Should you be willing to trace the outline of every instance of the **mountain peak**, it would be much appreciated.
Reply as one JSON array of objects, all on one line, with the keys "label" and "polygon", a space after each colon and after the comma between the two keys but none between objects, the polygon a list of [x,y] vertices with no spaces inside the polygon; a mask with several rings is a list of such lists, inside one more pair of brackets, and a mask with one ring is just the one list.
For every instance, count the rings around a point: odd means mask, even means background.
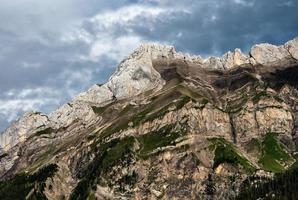
[{"label": "mountain peak", "polygon": [[[292,60],[298,60],[298,37],[280,46],[268,44],[259,44],[252,47],[249,55],[243,54],[239,48],[226,53],[221,57],[210,57],[204,60],[199,56],[193,56],[176,51],[173,46],[153,43],[148,43],[142,44],[132,53],[119,64],[116,70],[106,83],[100,86],[94,85],[86,91],[81,93],[72,101],[62,106],[58,109],[50,114],[46,119],[46,127],[50,127],[58,129],[62,127],[67,127],[75,121],[81,120],[87,123],[95,116],[91,106],[104,106],[116,100],[128,99],[152,89],[152,92],[160,90],[166,83],[160,73],[161,69],[168,69],[173,66],[177,67],[177,63],[185,63],[188,65],[194,65],[196,69],[203,69],[209,71],[218,70],[224,72],[231,70],[240,66],[247,65],[260,67],[265,66],[271,66],[280,65],[285,62],[292,62]],[[1,149],[15,145],[15,142],[11,144],[11,139],[5,139],[0,143]],[[14,138],[9,127],[0,137],[10,138]],[[18,124],[21,121],[33,120],[26,115],[19,120],[14,124]],[[24,134],[24,138],[33,133],[30,126],[28,134]],[[17,136],[21,129],[17,127],[14,132]],[[22,122],[22,124],[32,124],[30,123]]]}]

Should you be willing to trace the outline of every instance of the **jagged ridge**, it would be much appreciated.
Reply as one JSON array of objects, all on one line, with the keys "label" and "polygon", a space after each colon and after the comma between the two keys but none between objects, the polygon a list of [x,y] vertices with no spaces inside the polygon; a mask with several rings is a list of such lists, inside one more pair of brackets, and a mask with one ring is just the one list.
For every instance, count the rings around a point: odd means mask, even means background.
[{"label": "jagged ridge", "polygon": [[191,56],[176,52],[174,47],[154,44],[148,44],[142,45],[133,53],[121,62],[116,72],[110,78],[108,82],[101,86],[96,85],[92,86],[89,90],[78,95],[74,100],[51,113],[48,117],[41,113],[37,112],[31,112],[26,114],[0,135],[0,148],[6,150],[14,146],[19,142],[23,142],[32,132],[36,131],[42,127],[52,127],[56,129],[69,126],[75,119],[83,120],[88,122],[93,116],[91,106],[95,105],[99,106],[108,103],[116,98],[117,99],[129,98],[141,93],[152,89],[159,90],[165,83],[158,72],[153,68],[153,62],[158,59],[166,60],[169,59],[176,59],[188,63],[194,63],[203,69],[227,71],[245,64],[250,64],[255,67],[260,64],[264,66],[272,66],[276,65],[280,62],[293,59],[298,60],[298,37],[281,46],[276,46],[269,44],[262,44],[253,46],[249,55],[243,54],[239,48],[232,52],[228,52],[220,58],[216,57],[210,57],[204,60],[199,56]]},{"label": "jagged ridge", "polygon": [[[183,150],[184,155],[191,160],[185,162],[199,167],[202,171],[198,180],[202,181],[213,169],[215,174],[221,174],[232,168],[226,162],[241,166],[239,173],[243,176],[236,184],[237,188],[248,173],[243,171],[263,170],[277,172],[285,171],[296,162],[294,157],[295,147],[297,104],[297,67],[298,37],[279,47],[267,44],[255,45],[251,50],[249,55],[244,55],[238,50],[226,53],[222,58],[211,57],[205,60],[199,57],[177,53],[173,47],[160,45],[143,45],[121,63],[107,83],[101,86],[95,85],[48,116],[38,113],[28,113],[13,124],[1,137],[1,149],[0,172],[2,179],[13,177],[17,173],[25,169],[30,172],[34,171],[47,164],[58,162],[60,178],[55,177],[51,184],[57,187],[62,183],[66,185],[62,187],[66,196],[75,195],[81,185],[93,187],[97,185],[93,176],[108,176],[107,172],[97,171],[97,167],[102,165],[102,161],[108,165],[103,166],[107,171],[123,162],[119,160],[128,157],[137,163],[137,174],[146,179],[147,175],[142,174],[148,164],[147,159],[154,163],[154,159],[168,160],[182,159],[181,154],[171,153],[180,148],[191,147]],[[271,133],[275,133],[268,146],[275,145],[277,155],[265,154],[268,150],[266,137]],[[103,188],[97,189],[84,188],[84,194],[96,192],[96,196],[105,196]],[[173,190],[163,189],[167,198],[180,196]],[[152,188],[151,195],[162,196],[156,189]],[[197,173],[194,167],[188,177]],[[53,195],[50,190],[46,190],[47,197]],[[110,186],[119,192],[115,183]],[[149,188],[148,182],[143,182],[145,188]],[[56,196],[61,188],[55,188]],[[112,160],[107,157],[103,152],[111,156]],[[202,187],[198,193],[203,194]],[[84,178],[85,173],[91,174]],[[91,172],[86,171],[91,166]],[[192,160],[199,160],[195,164]],[[125,168],[131,169],[129,164]],[[189,177],[185,181],[194,179]],[[220,195],[226,193],[222,190]],[[113,151],[120,153],[118,156]]]}]

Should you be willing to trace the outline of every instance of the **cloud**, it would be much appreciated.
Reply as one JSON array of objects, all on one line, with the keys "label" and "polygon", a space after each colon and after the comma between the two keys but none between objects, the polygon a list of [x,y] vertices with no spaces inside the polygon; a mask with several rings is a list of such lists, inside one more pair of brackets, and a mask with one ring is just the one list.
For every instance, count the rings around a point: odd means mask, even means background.
[{"label": "cloud", "polygon": [[22,90],[11,89],[3,94],[1,94],[0,103],[0,119],[5,120],[10,123],[18,117],[22,113],[35,110],[36,111],[46,106],[45,110],[52,109],[60,104],[62,93],[54,88],[46,87],[41,87],[33,89],[31,88],[26,88]]},{"label": "cloud", "polygon": [[119,62],[141,43],[148,42],[157,42],[174,45],[180,51],[207,56],[212,54],[220,55],[227,51],[239,47],[245,52],[255,43],[265,42],[280,44],[298,35],[297,13],[298,5],[297,1],[291,0],[278,0],[274,1],[264,0],[199,0],[125,0],[121,1],[111,0],[53,0],[49,1],[31,0],[1,0],[0,9],[0,68],[0,130],[7,126],[10,121],[30,110],[38,110],[47,113],[53,110],[93,84],[105,82],[112,73]]},{"label": "cloud", "polygon": [[84,20],[80,29],[75,32],[70,36],[71,40],[82,40],[91,45],[89,54],[79,57],[83,60],[99,61],[104,56],[105,56],[118,62],[130,53],[134,49],[138,47],[142,43],[150,40],[151,39],[146,40],[139,34],[134,34],[135,31],[132,29],[136,23],[142,22],[144,20],[137,20],[141,18],[151,22],[151,24],[146,23],[147,27],[152,30],[154,29],[154,21],[156,21],[161,14],[169,11],[168,9],[158,8],[148,6],[133,5],[120,8],[116,10],[108,10],[102,13],[98,14],[91,18]]}]

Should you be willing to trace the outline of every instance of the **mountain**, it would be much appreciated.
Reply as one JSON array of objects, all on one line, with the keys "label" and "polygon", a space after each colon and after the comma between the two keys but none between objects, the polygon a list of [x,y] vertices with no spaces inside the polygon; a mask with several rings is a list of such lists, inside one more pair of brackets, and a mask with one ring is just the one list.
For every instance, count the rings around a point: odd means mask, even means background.
[{"label": "mountain", "polygon": [[199,56],[185,55],[176,51],[174,47],[155,44],[144,44],[120,63],[116,71],[105,84],[92,86],[89,90],[80,94],[73,100],[48,115],[36,112],[27,113],[12,124],[0,137],[0,199],[188,199],[295,199],[298,195],[297,149],[298,115],[298,37],[280,46],[265,44],[254,45],[251,49],[249,55],[243,54],[239,49],[225,54],[221,57],[211,57],[204,59]]}]

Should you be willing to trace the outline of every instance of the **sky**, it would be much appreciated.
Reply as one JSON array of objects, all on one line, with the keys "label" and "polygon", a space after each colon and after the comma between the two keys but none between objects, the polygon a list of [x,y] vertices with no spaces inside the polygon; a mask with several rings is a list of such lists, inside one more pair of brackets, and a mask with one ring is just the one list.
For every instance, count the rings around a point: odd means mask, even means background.
[{"label": "sky", "polygon": [[153,42],[174,45],[178,51],[205,56],[214,55],[221,56],[224,52],[238,48],[247,53],[253,44],[266,42],[278,45],[298,36],[298,0],[116,0],[0,0],[0,131],[4,130],[9,124],[28,111],[40,111],[47,114],[54,110],[94,84],[105,82],[114,71],[121,60],[127,56],[142,43]]}]

